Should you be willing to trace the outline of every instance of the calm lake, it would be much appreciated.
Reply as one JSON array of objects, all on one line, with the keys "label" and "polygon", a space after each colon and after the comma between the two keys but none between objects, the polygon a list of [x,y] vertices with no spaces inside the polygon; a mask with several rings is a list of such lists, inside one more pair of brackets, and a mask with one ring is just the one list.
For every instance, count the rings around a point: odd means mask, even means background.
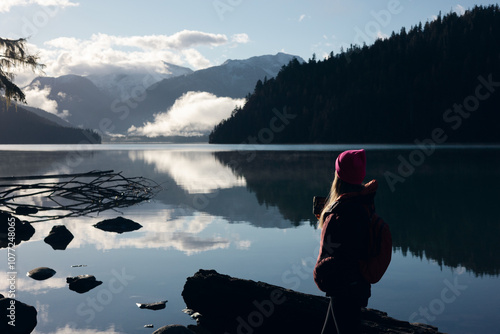
[{"label": "calm lake", "polygon": [[[36,234],[16,247],[17,283],[16,298],[38,309],[37,333],[149,333],[162,326],[175,323],[187,325],[196,323],[182,311],[185,307],[181,294],[186,279],[200,269],[214,269],[223,274],[274,284],[306,293],[322,295],[313,282],[312,271],[318,252],[320,230],[312,213],[312,196],[327,194],[333,175],[335,158],[342,150],[363,147],[367,150],[368,167],[366,181],[377,179],[380,184],[376,199],[377,212],[391,225],[394,249],[393,260],[384,278],[373,286],[369,307],[379,309],[400,320],[429,323],[448,333],[500,333],[498,314],[500,307],[500,217],[498,213],[500,181],[500,146],[420,148],[406,146],[291,146],[243,146],[196,144],[184,145],[164,144],[124,145],[90,146],[0,146],[0,176],[15,176],[86,172],[94,170],[122,171],[126,177],[144,176],[162,184],[162,189],[151,202],[89,216],[34,223]],[[144,226],[137,231],[120,234],[100,230],[92,226],[102,220],[119,216],[131,219]],[[63,224],[75,235],[66,250],[54,250],[43,241],[53,226]],[[91,274],[104,283],[83,295],[69,290],[66,277]],[[53,268],[57,274],[46,281],[37,281],[25,276],[29,270],[43,266]],[[7,267],[7,249],[0,250],[0,293],[8,292]],[[156,311],[140,309],[135,304],[155,302],[168,299],[165,309]],[[147,324],[154,324],[154,329],[143,328]]]}]

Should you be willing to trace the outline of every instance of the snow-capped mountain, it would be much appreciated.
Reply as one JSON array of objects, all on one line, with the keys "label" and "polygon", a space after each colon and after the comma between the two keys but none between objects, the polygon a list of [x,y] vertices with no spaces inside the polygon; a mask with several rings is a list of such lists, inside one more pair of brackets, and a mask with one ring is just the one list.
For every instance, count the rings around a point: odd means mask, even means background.
[{"label": "snow-capped mountain", "polygon": [[191,69],[165,62],[162,71],[144,71],[144,70],[134,73],[118,72],[99,75],[95,74],[87,76],[99,89],[114,97],[122,100],[126,100],[132,97],[133,94],[142,89],[143,90],[156,83],[165,79],[187,75],[193,73]]},{"label": "snow-capped mountain", "polygon": [[[113,72],[107,75],[94,75],[86,77],[75,75],[67,75],[56,78],[50,77],[38,77],[25,89],[38,92],[42,91],[46,94],[45,99],[57,103],[57,114],[65,116],[65,120],[76,126],[96,130],[101,133],[127,134],[127,130],[133,126],[142,126],[145,122],[152,121],[156,113],[168,111],[180,97],[189,92],[207,92],[218,97],[243,98],[254,90],[257,81],[276,76],[281,68],[295,58],[302,62],[304,61],[299,57],[282,53],[254,57],[244,60],[229,60],[221,65],[193,72],[187,68],[165,63],[165,69],[161,74],[147,72],[125,73]],[[35,108],[41,105],[30,105]]]}]

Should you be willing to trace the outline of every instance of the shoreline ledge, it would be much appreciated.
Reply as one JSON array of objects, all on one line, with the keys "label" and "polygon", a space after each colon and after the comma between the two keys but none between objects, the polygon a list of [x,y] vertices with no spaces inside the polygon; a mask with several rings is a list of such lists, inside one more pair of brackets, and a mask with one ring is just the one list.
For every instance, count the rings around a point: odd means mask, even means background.
[{"label": "shoreline ledge", "polygon": [[[275,285],[232,277],[224,274],[220,274],[214,270],[205,270],[201,269],[191,277],[187,278],[182,295],[188,309],[201,314],[197,319],[197,325],[188,325],[189,329],[196,333],[203,334],[232,334],[287,333],[321,333],[329,301],[327,297],[312,295],[298,292]],[[370,334],[380,333],[441,334],[436,327],[428,325],[398,320],[390,317],[384,312],[367,308],[362,311],[363,333]]]}]

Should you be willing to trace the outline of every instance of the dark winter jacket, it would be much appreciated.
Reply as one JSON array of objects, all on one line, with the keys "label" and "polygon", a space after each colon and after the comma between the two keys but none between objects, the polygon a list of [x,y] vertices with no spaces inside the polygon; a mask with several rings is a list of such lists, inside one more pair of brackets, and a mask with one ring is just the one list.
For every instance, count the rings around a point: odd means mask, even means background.
[{"label": "dark winter jacket", "polygon": [[331,296],[342,294],[348,294],[359,299],[361,304],[366,304],[370,294],[370,284],[365,281],[360,273],[359,261],[368,255],[369,232],[368,227],[370,217],[368,208],[374,207],[374,198],[378,183],[374,180],[365,186],[362,192],[343,194],[327,214],[322,229],[320,251],[314,271],[314,279],[319,289]]}]

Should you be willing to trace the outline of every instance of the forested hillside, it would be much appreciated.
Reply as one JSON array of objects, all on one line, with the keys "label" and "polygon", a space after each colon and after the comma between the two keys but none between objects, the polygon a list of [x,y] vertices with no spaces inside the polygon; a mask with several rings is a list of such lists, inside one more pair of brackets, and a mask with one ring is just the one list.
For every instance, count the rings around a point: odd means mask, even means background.
[{"label": "forested hillside", "polygon": [[497,6],[477,7],[460,16],[455,13],[439,16],[433,22],[419,23],[408,31],[403,28],[399,33],[393,33],[390,38],[376,41],[372,46],[353,46],[347,50],[319,61],[314,57],[304,64],[294,61],[283,67],[276,77],[264,82],[258,81],[246,104],[233,112],[232,116],[215,127],[210,136],[210,143],[410,143],[428,139],[443,143],[484,143],[499,142],[500,97],[500,10]]},{"label": "forested hillside", "polygon": [[7,109],[5,100],[0,100],[0,144],[101,144],[101,138],[99,134],[92,130],[81,129],[69,127],[64,127],[51,121],[37,115],[20,107],[11,106]]}]

